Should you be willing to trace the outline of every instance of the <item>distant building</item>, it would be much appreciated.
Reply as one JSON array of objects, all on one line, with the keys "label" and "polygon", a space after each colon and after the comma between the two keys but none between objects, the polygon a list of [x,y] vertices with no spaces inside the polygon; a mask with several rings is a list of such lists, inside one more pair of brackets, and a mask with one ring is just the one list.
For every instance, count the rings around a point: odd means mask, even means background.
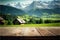
[{"label": "distant building", "polygon": [[18,18],[14,20],[13,23],[13,24],[17,24],[16,25],[27,23],[22,19]]}]

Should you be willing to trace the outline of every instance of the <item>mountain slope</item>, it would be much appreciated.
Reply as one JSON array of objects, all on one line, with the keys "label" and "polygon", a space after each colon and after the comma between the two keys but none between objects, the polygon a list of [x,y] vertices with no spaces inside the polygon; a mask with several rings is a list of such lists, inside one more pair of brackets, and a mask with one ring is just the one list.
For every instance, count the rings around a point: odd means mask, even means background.
[{"label": "mountain slope", "polygon": [[32,14],[39,16],[43,16],[44,13],[48,13],[49,15],[52,14],[60,14],[60,8],[57,7],[56,9],[54,4],[53,6],[54,2],[50,1],[52,2],[45,2],[37,1],[33,1],[30,5],[25,8],[25,10],[28,14],[29,12],[29,15],[33,15]]},{"label": "mountain slope", "polygon": [[5,14],[17,15],[23,15],[25,12],[23,10],[19,9],[9,6],[4,5],[0,5],[0,10],[1,8],[0,13]]}]

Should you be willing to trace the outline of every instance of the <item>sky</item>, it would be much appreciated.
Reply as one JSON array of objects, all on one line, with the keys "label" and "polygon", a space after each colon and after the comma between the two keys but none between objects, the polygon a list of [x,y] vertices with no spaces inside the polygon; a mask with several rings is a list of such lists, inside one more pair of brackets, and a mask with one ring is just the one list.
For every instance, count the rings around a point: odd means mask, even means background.
[{"label": "sky", "polygon": [[0,0],[0,3],[12,2],[17,2],[20,1],[18,2],[30,1],[52,1],[50,0]]}]

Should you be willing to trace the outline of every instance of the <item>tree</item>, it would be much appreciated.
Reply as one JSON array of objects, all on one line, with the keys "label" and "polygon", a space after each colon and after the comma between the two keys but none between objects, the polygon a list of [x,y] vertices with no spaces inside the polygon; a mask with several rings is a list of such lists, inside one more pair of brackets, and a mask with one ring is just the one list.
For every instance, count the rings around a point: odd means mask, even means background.
[{"label": "tree", "polygon": [[29,22],[29,23],[36,24],[36,20],[33,18],[31,18]]}]

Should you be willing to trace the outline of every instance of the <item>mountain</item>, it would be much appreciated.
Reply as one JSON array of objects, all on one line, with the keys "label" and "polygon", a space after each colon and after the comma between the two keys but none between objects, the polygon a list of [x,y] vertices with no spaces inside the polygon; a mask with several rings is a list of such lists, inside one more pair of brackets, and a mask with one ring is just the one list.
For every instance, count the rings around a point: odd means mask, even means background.
[{"label": "mountain", "polygon": [[20,3],[19,2],[14,6],[17,8],[21,9],[22,7]]},{"label": "mountain", "polygon": [[54,11],[54,12],[59,13],[60,13],[60,0],[54,0],[50,2],[49,7],[55,10]]},{"label": "mountain", "polygon": [[9,6],[4,5],[0,5],[0,10],[1,8],[0,13],[5,14],[17,15],[23,15],[25,12],[23,10],[19,9]]},{"label": "mountain", "polygon": [[59,12],[60,9],[40,9],[36,8],[38,9],[28,11],[27,13],[29,13],[29,15],[33,15],[32,14],[39,16],[43,16],[44,14],[47,15],[44,13],[48,13],[49,15],[54,14],[59,14],[60,16],[60,10]]},{"label": "mountain", "polygon": [[44,13],[48,13],[49,15],[52,14],[59,14],[60,16],[60,5],[59,4],[60,2],[56,1],[43,2],[41,1],[34,1],[30,4],[28,5],[30,6],[25,7],[23,11],[23,9],[21,9],[21,5],[22,4],[18,3],[15,5],[16,7],[9,6],[3,5],[0,6],[1,12],[5,14],[8,13],[10,13],[14,15],[21,15],[25,13],[29,14],[30,15],[34,15],[41,16],[45,15],[43,14],[48,15]]},{"label": "mountain", "polygon": [[53,13],[57,14],[60,14],[60,10],[59,12],[60,8],[55,8],[54,5],[55,7],[54,1],[46,2],[37,1],[33,1],[30,5],[25,8],[25,12],[29,13],[29,15],[33,15],[32,14],[39,16],[43,16],[44,13],[48,13],[50,15],[51,14],[55,14]]},{"label": "mountain", "polygon": [[35,8],[44,9],[53,9],[57,7],[58,9],[60,6],[60,2],[58,1],[47,1],[49,2],[42,1],[44,2],[40,1],[33,1],[30,5],[25,8],[25,12],[27,10],[28,11],[32,9],[37,9]]},{"label": "mountain", "polygon": [[10,6],[20,9],[22,9],[22,6],[20,2],[16,3],[9,3],[5,5]]},{"label": "mountain", "polygon": [[48,9],[34,9],[36,10],[32,10],[28,11],[29,15],[35,14],[33,15],[41,16],[45,13],[52,14],[53,12],[52,11],[54,10]]},{"label": "mountain", "polygon": [[38,8],[41,9],[51,9],[51,7],[49,7],[50,2],[46,2],[38,1],[33,1],[30,5],[25,8],[25,11],[29,11],[29,10]]},{"label": "mountain", "polygon": [[24,10],[26,12],[32,9],[34,9],[34,2],[32,2],[29,6],[25,7]]}]

